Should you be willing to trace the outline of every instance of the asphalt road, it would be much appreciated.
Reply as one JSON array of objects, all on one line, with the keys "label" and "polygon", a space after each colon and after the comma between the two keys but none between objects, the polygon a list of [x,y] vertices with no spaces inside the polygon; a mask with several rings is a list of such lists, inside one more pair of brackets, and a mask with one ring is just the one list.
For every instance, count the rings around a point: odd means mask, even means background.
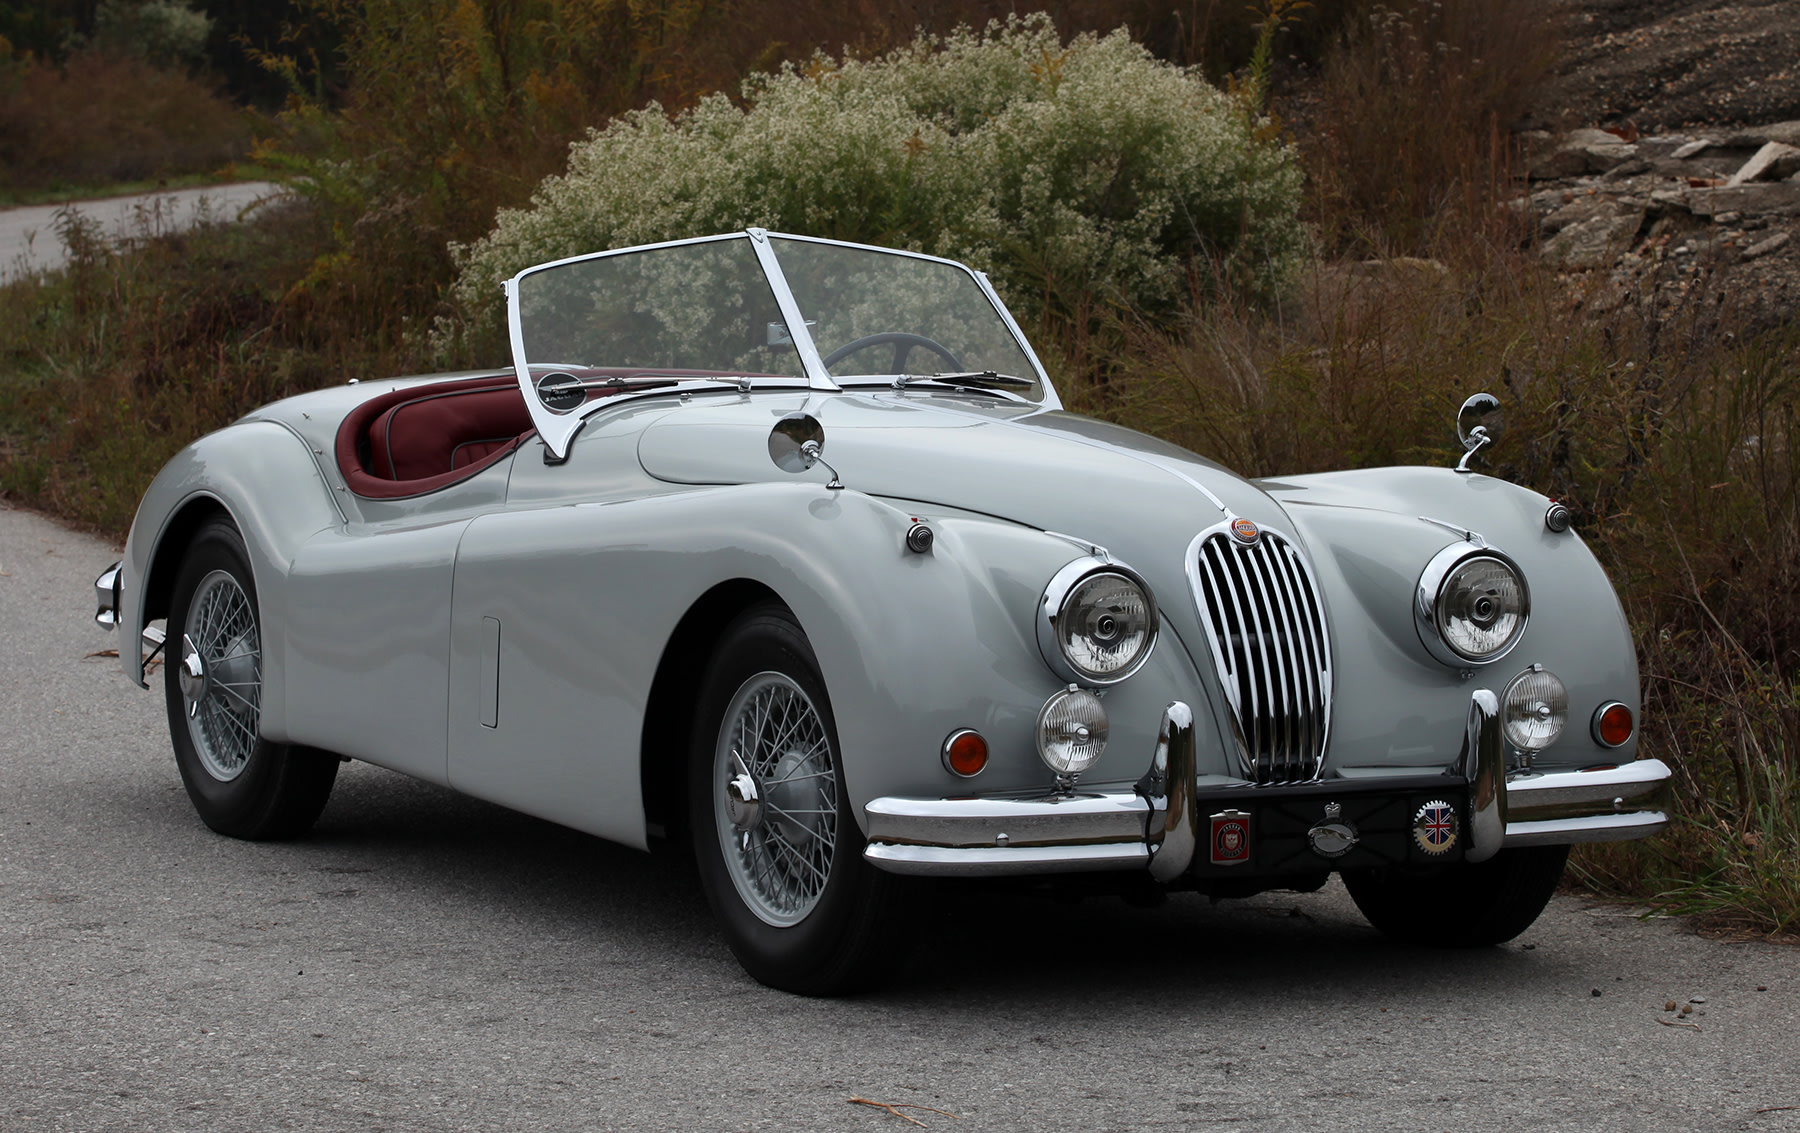
[{"label": "asphalt road", "polygon": [[[97,221],[106,236],[115,237],[147,231],[166,232],[188,228],[203,218],[233,217],[280,192],[279,186],[266,182],[241,182],[71,203],[67,206]],[[0,209],[0,283],[32,273],[61,267],[67,260],[66,250],[55,230],[56,214],[63,204]]]},{"label": "asphalt road", "polygon": [[[358,764],[348,766],[315,833],[293,844],[246,844],[211,835],[190,811],[167,747],[159,694],[132,688],[112,660],[85,656],[118,643],[91,625],[91,579],[116,556],[108,547],[20,510],[0,516],[0,1130],[899,1130],[913,1127],[852,1097],[938,1108],[905,1110],[932,1129],[1800,1130],[1800,950],[1706,940],[1671,922],[1563,896],[1518,943],[1449,954],[1391,947],[1364,924],[1339,887],[1216,905],[1188,896],[1149,911],[1098,898],[1077,904],[951,894],[918,913],[922,941],[906,977],[882,993],[837,1002],[801,999],[759,987],[740,972],[712,927],[696,883],[686,869]],[[1664,1001],[1703,998],[1686,1026],[1665,1026]]]}]

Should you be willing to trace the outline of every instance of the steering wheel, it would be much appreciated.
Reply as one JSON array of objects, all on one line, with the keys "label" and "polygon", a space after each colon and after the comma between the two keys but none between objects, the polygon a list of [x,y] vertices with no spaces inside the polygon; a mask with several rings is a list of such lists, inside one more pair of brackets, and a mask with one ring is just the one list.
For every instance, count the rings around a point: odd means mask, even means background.
[{"label": "steering wheel", "polygon": [[904,374],[907,359],[913,347],[924,347],[948,364],[947,372],[961,372],[964,368],[962,363],[948,348],[928,337],[912,333],[895,331],[868,335],[854,340],[839,348],[823,359],[824,366],[828,369],[834,364],[855,353],[880,345],[893,344],[894,354],[890,374]]}]

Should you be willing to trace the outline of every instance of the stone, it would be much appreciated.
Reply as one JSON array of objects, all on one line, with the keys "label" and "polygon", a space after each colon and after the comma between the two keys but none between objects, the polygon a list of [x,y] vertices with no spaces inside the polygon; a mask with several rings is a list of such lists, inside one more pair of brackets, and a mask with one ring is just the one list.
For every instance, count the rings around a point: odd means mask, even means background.
[{"label": "stone", "polygon": [[1746,260],[1754,259],[1778,250],[1791,241],[1790,233],[1781,232],[1745,249],[1742,254],[1742,258]]},{"label": "stone", "polygon": [[1715,223],[1722,224],[1733,224],[1741,220],[1741,214],[1737,212],[1725,212],[1714,215],[1712,219]]},{"label": "stone", "polygon": [[1772,183],[1764,182],[1735,186],[1689,189],[1684,194],[1686,207],[1695,214],[1711,217],[1721,213],[1736,212],[1746,215],[1770,215],[1793,216],[1800,215],[1800,182],[1785,181]]},{"label": "stone", "polygon": [[1772,141],[1800,147],[1800,120],[1793,120],[1740,130],[1725,140],[1726,144],[1745,147],[1759,147]]},{"label": "stone", "polygon": [[1544,257],[1550,262],[1571,269],[1597,268],[1609,263],[1634,242],[1646,216],[1646,210],[1642,208],[1614,209],[1596,212],[1581,220],[1571,223],[1546,240],[1543,249]]},{"label": "stone", "polygon": [[1708,139],[1699,139],[1681,146],[1668,155],[1677,160],[1683,160],[1693,157],[1708,148],[1713,143]]},{"label": "stone", "polygon": [[1772,140],[1760,148],[1728,181],[1728,186],[1735,186],[1760,181],[1776,181],[1800,171],[1800,148]]},{"label": "stone", "polygon": [[1606,131],[1588,128],[1571,131],[1559,139],[1545,132],[1535,131],[1523,136],[1527,151],[1530,177],[1535,180],[1559,179],[1606,172],[1638,156],[1637,147]]}]

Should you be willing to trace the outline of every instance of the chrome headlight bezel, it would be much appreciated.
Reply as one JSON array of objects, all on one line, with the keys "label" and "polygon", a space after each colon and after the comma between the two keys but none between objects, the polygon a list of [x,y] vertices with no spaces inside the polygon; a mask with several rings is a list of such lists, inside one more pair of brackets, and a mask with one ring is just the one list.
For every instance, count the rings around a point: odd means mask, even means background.
[{"label": "chrome headlight bezel", "polygon": [[[1120,562],[1086,556],[1068,563],[1055,574],[1043,592],[1038,608],[1037,637],[1041,655],[1053,672],[1065,682],[1089,688],[1102,688],[1120,683],[1141,669],[1153,652],[1159,635],[1160,619],[1153,591],[1140,574]],[[1119,576],[1143,594],[1146,614],[1145,643],[1128,664],[1112,673],[1096,674],[1080,667],[1064,652],[1059,631],[1067,614],[1067,606],[1077,589],[1090,578],[1109,574]]]},{"label": "chrome headlight bezel", "polygon": [[[1416,586],[1413,613],[1419,639],[1435,660],[1455,668],[1489,665],[1507,656],[1522,640],[1529,625],[1531,609],[1529,584],[1523,571],[1511,557],[1493,547],[1482,544],[1464,542],[1450,545],[1437,553],[1426,566]],[[1472,655],[1452,646],[1439,625],[1447,583],[1461,567],[1478,560],[1490,560],[1504,567],[1517,581],[1520,597],[1519,622],[1517,628],[1501,647],[1487,655]]]}]

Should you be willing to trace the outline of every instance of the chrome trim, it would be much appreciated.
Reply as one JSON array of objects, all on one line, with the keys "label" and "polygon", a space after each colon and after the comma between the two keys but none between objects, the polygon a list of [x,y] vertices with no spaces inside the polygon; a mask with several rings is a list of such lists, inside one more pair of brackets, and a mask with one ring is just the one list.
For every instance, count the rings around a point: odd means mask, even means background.
[{"label": "chrome trim", "polygon": [[[1610,700],[1601,704],[1590,717],[1590,734],[1594,741],[1602,747],[1611,750],[1616,750],[1624,746],[1637,732],[1637,715],[1630,706],[1616,700]],[[1625,708],[1632,713],[1632,735],[1617,744],[1610,743],[1603,738],[1600,727],[1602,717],[1615,706]]]},{"label": "chrome trim", "polygon": [[1647,837],[1661,832],[1669,823],[1667,813],[1660,811],[1641,811],[1634,813],[1510,823],[1506,828],[1505,843],[1506,848],[1628,840]]},{"label": "chrome trim", "polygon": [[1030,797],[983,797],[936,799],[888,797],[873,799],[866,807],[868,843],[935,847],[945,849],[1004,847],[1014,851],[1035,847],[1087,845],[1128,842],[1142,846],[1151,805],[1132,791],[1112,791]]},{"label": "chrome trim", "polygon": [[[1529,582],[1520,566],[1509,556],[1469,533],[1471,537],[1463,542],[1449,545],[1437,552],[1423,570],[1416,586],[1413,607],[1415,629],[1423,645],[1433,658],[1456,669],[1492,664],[1509,655],[1523,639],[1530,623],[1531,607]],[[1507,567],[1518,579],[1521,591],[1521,625],[1507,644],[1493,654],[1482,658],[1468,657],[1453,649],[1442,636],[1438,628],[1435,615],[1445,581],[1456,568],[1466,561],[1475,558],[1491,558]]]},{"label": "chrome trim", "polygon": [[97,577],[94,583],[97,609],[93,619],[105,630],[114,630],[118,627],[121,592],[122,560],[113,564]]},{"label": "chrome trim", "polygon": [[1092,845],[1023,847],[944,848],[927,846],[871,844],[865,852],[865,861],[888,872],[907,875],[942,876],[995,876],[1142,869],[1149,860],[1149,851],[1141,842]]},{"label": "chrome trim", "polygon": [[1552,501],[1544,515],[1544,523],[1547,530],[1559,534],[1568,531],[1572,523],[1572,512],[1568,507],[1560,502]]},{"label": "chrome trim", "polygon": [[952,764],[950,756],[952,747],[957,740],[965,735],[973,735],[982,739],[985,747],[986,740],[976,729],[960,728],[952,731],[947,735],[940,749],[941,762],[947,771],[961,779],[971,779],[980,774],[980,769],[970,774],[965,774],[957,770]]},{"label": "chrome trim", "polygon": [[1461,768],[1468,783],[1470,819],[1469,844],[1464,856],[1468,862],[1480,862],[1489,859],[1502,848],[1506,835],[1510,789],[1506,781],[1506,758],[1499,700],[1491,690],[1479,688],[1472,691]]},{"label": "chrome trim", "polygon": [[[1105,555],[1101,548],[1095,547],[1096,554],[1072,561],[1057,571],[1045,588],[1039,603],[1036,631],[1039,649],[1047,665],[1063,680],[1088,688],[1104,688],[1120,683],[1141,669],[1154,651],[1160,631],[1160,617],[1154,593],[1145,579],[1133,569]],[[1145,596],[1148,616],[1148,642],[1133,662],[1125,669],[1103,678],[1079,671],[1064,653],[1056,634],[1057,622],[1065,602],[1079,583],[1092,574],[1113,573],[1126,578],[1141,589]]]},{"label": "chrome trim", "polygon": [[746,229],[751,245],[776,300],[812,389],[827,392],[840,392],[841,388],[827,371],[770,241],[770,234],[764,229],[752,227]]},{"label": "chrome trim", "polygon": [[1027,359],[1033,367],[1043,390],[1043,396],[1038,405],[1045,410],[1060,410],[1064,407],[1029,339],[1019,327],[1007,307],[1001,300],[986,274],[978,271],[971,271],[980,288],[999,313],[1003,322],[1021,347]]},{"label": "chrome trim", "polygon": [[1198,808],[1195,800],[1197,771],[1193,712],[1185,702],[1173,701],[1165,708],[1151,767],[1135,788],[1150,808],[1145,838],[1151,850],[1150,872],[1157,881],[1170,881],[1188,871],[1198,844]]},{"label": "chrome trim", "polygon": [[1509,829],[1518,822],[1617,815],[1625,810],[1661,809],[1672,778],[1672,769],[1658,758],[1637,760],[1602,770],[1519,774],[1509,779],[1506,788]]},{"label": "chrome trim", "polygon": [[1297,542],[1283,530],[1264,526],[1255,544],[1245,545],[1230,529],[1235,516],[1200,532],[1188,546],[1185,567],[1231,715],[1241,775],[1259,784],[1315,781],[1321,774],[1328,745],[1333,686],[1329,625],[1316,576]]}]

